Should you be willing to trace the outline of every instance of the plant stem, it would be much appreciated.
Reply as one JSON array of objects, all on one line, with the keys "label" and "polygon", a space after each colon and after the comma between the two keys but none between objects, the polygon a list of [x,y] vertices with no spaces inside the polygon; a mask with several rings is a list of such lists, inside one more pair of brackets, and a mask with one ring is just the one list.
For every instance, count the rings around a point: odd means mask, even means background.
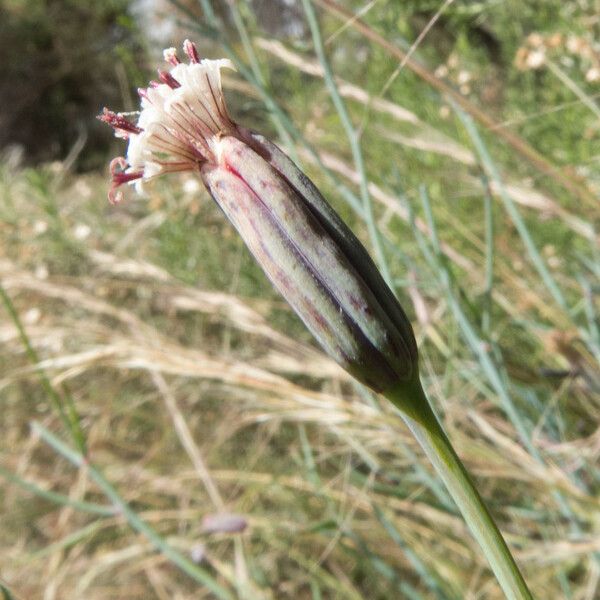
[{"label": "plant stem", "polygon": [[403,418],[435,468],[462,514],[473,535],[480,545],[501,587],[509,600],[532,600],[533,598],[501,534],[472,481],[435,415],[418,379],[411,384],[400,386],[384,394],[402,413]]}]

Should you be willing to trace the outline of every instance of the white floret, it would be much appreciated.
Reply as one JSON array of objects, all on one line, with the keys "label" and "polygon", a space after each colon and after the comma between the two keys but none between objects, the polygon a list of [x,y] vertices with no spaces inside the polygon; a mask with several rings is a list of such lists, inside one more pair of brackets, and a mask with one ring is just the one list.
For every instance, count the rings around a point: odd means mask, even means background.
[{"label": "white floret", "polygon": [[[212,60],[204,59],[199,63],[189,64],[179,63],[170,69],[170,75],[181,85],[175,88],[163,83],[147,89],[141,101],[142,110],[136,124],[144,131],[129,137],[127,160],[131,170],[143,170],[143,181],[172,170],[181,170],[182,163],[188,162],[192,170],[203,157],[197,158],[199,151],[207,156],[203,158],[208,160],[213,152],[215,140],[222,134],[231,130],[232,123],[229,119],[221,86],[221,68],[235,68],[229,59]],[[173,48],[165,51],[168,57],[173,54]],[[141,181],[137,181],[135,189],[141,189]]]}]

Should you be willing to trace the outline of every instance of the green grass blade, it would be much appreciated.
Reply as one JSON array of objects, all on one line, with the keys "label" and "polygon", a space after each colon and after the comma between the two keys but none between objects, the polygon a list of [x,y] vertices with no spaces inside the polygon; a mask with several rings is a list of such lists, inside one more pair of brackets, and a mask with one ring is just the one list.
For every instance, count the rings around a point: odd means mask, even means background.
[{"label": "green grass blade", "polygon": [[568,313],[568,307],[563,294],[555,280],[548,269],[533,240],[526,225],[513,200],[507,192],[504,185],[498,169],[492,159],[472,119],[457,106],[453,105],[456,113],[459,117],[471,139],[486,171],[491,179],[496,183],[501,200],[515,227],[523,243],[531,261],[554,300],[560,307]]},{"label": "green grass blade", "polygon": [[368,232],[375,251],[376,260],[384,278],[388,284],[392,286],[392,279],[378,228],[376,223],[371,199],[368,187],[368,180],[358,133],[352,123],[345,104],[338,90],[333,73],[326,56],[319,27],[311,0],[302,0],[303,5],[311,33],[316,53],[324,71],[324,79],[335,107],[338,113],[349,142],[355,166],[360,178],[360,189]]},{"label": "green grass blade", "polygon": [[105,516],[114,516],[117,512],[115,508],[94,503],[83,501],[74,500],[66,496],[50,490],[46,490],[41,488],[35,484],[25,480],[0,465],[0,475],[9,481],[34,494],[57,505],[68,506],[80,511]]},{"label": "green grass blade", "polygon": [[2,600],[16,600],[15,598],[10,591],[7,586],[5,586],[1,581],[0,583],[0,591],[2,594]]},{"label": "green grass blade", "polygon": [[58,394],[44,370],[38,366],[40,359],[28,336],[24,326],[11,299],[0,283],[0,297],[10,317],[18,332],[26,353],[28,359],[34,365],[44,390],[53,407],[58,413],[66,428],[70,433],[72,438],[80,450],[85,454],[86,450],[85,437],[81,428],[80,421],[73,401],[69,394],[65,394],[64,398]]}]

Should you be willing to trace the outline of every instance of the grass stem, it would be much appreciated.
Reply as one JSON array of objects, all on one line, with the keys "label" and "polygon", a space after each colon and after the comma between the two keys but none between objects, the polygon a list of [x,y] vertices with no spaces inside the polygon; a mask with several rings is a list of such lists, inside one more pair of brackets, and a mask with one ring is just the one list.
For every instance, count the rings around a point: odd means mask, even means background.
[{"label": "grass stem", "polygon": [[399,386],[384,395],[401,411],[404,420],[430,460],[457,505],[473,535],[480,545],[501,587],[509,600],[529,600],[533,598],[500,532],[460,459],[456,453],[432,409],[418,379],[415,384]]}]

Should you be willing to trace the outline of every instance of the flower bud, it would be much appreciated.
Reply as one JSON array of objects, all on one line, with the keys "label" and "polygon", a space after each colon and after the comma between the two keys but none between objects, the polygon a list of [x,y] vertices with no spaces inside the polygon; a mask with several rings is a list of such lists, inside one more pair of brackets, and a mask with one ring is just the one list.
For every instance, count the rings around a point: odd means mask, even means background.
[{"label": "flower bud", "polygon": [[118,135],[129,139],[127,158],[115,159],[111,165],[113,184],[109,197],[114,202],[121,198],[115,189],[123,183],[139,182],[167,172],[188,170],[198,172],[211,195],[237,230],[252,253],[271,281],[300,317],[327,353],[356,378],[376,391],[385,391],[403,382],[412,382],[418,375],[416,342],[408,319],[363,246],[309,180],[279,148],[262,136],[235,124],[228,114],[221,88],[220,68],[233,66],[227,61],[199,60],[195,46],[186,40],[184,47],[191,64],[181,64],[171,48],[164,55],[173,67],[169,73],[159,72],[161,82],[141,91],[142,111],[136,125],[124,117],[106,110],[100,118],[114,127]]}]

